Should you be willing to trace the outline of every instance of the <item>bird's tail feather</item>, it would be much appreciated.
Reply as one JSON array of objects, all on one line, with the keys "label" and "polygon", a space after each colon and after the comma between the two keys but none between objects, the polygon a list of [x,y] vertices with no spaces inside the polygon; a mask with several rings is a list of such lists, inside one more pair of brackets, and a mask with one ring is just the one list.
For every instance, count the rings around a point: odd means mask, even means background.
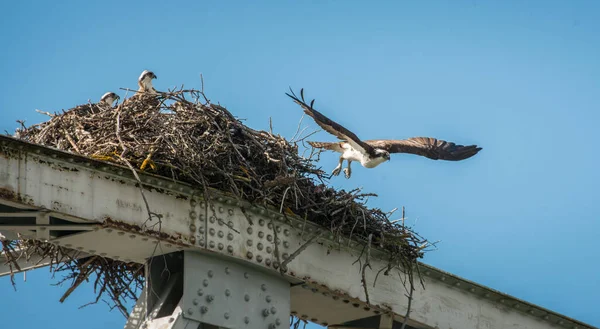
[{"label": "bird's tail feather", "polygon": [[314,142],[308,141],[307,143],[312,146],[312,147],[317,148],[325,149],[334,151],[340,148],[339,143],[333,142]]}]

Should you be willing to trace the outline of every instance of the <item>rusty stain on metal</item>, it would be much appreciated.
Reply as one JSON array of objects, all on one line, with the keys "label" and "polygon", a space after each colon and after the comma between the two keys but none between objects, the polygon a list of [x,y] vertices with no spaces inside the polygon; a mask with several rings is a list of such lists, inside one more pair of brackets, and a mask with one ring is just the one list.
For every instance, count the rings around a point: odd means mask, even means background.
[{"label": "rusty stain on metal", "polygon": [[179,246],[185,247],[189,247],[189,245],[183,238],[182,234],[178,233],[173,235],[168,234],[164,232],[146,229],[147,230],[142,229],[139,225],[120,222],[108,217],[103,219],[102,228],[112,228],[120,230],[147,236],[157,238],[166,242],[172,243]]}]

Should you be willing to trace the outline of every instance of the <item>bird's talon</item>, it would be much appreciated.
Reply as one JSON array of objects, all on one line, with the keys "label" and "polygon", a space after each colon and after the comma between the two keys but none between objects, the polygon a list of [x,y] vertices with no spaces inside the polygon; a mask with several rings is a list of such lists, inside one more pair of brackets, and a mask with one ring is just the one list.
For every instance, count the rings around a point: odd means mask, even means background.
[{"label": "bird's talon", "polygon": [[345,176],[348,180],[351,176],[351,170],[349,168],[345,168],[344,171]]},{"label": "bird's talon", "polygon": [[337,168],[332,171],[332,175],[337,176],[340,174],[341,170],[340,168]]}]

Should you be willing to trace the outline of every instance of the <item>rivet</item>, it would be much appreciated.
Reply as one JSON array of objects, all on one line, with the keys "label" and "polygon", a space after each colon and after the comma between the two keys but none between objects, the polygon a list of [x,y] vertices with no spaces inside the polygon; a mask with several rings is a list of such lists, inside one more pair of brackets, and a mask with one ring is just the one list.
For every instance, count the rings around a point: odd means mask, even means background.
[{"label": "rivet", "polygon": [[249,275],[246,271],[244,274],[244,278],[248,279],[249,277]]},{"label": "rivet", "polygon": [[456,282],[455,284],[456,286],[460,286],[460,282]]},{"label": "rivet", "polygon": [[279,267],[279,263],[276,261],[274,262],[273,263],[273,267],[276,269],[280,268]]},{"label": "rivet", "polygon": [[250,227],[247,228],[247,233],[250,234],[254,233],[253,232],[253,229]]},{"label": "rivet", "polygon": [[272,252],[272,248],[269,246],[267,246],[266,249],[267,253],[271,254],[270,253]]},{"label": "rivet", "polygon": [[215,234],[215,229],[214,228],[210,228],[209,230],[209,234],[212,236],[216,235]]},{"label": "rivet", "polygon": [[260,262],[258,263],[262,262],[263,259],[262,256],[258,255],[256,257],[257,262]]},{"label": "rivet", "polygon": [[247,244],[248,246],[252,246],[253,244],[252,240],[248,239],[250,240],[247,240]]},{"label": "rivet", "polygon": [[333,296],[332,299],[337,301],[338,300],[341,298],[338,296]]},{"label": "rivet", "polygon": [[233,253],[233,247],[230,245],[227,246],[227,250],[229,253]]},{"label": "rivet", "polygon": [[310,290],[314,293],[318,292],[318,289],[317,288],[313,288]]},{"label": "rivet", "polygon": [[281,232],[281,228],[282,227],[278,226],[276,228],[277,233],[280,233]]},{"label": "rivet", "polygon": [[283,244],[283,245],[285,248],[289,248],[289,242],[288,241],[284,241]]},{"label": "rivet", "polygon": [[119,236],[123,236],[125,233],[126,232],[121,232],[121,231],[117,233]]},{"label": "rivet", "polygon": [[262,291],[266,291],[267,289],[266,285],[265,284],[261,284],[261,289]]},{"label": "rivet", "polygon": [[200,200],[199,207],[204,208],[205,208],[205,204],[202,200],[201,202]]},{"label": "rivet", "polygon": [[228,233],[227,238],[229,241],[233,240],[234,237],[232,233]]},{"label": "rivet", "polygon": [[210,303],[211,302],[214,300],[214,296],[212,295],[207,295],[206,300],[206,301]]},{"label": "rivet", "polygon": [[248,259],[252,259],[253,257],[253,256],[252,252],[248,251],[246,256],[247,256]]},{"label": "rivet", "polygon": [[265,209],[260,209],[259,212],[260,214],[264,215],[266,213]]},{"label": "rivet", "polygon": [[229,215],[232,216],[233,216],[234,212],[233,209],[229,209],[228,212]]},{"label": "rivet", "polygon": [[[534,314],[534,311],[532,310],[529,311],[530,314]],[[574,327],[574,329],[575,329],[575,328]]]},{"label": "rivet", "polygon": [[250,296],[247,294],[245,294],[244,299],[246,302],[250,301]]},{"label": "rivet", "polygon": [[136,237],[136,235],[133,235],[133,234],[128,237],[131,239],[135,239]]},{"label": "rivet", "polygon": [[190,211],[189,216],[191,219],[196,219],[197,217],[197,215],[195,211]]},{"label": "rivet", "polygon": [[267,226],[269,229],[272,229],[273,225],[270,221]]},{"label": "rivet", "polygon": [[203,286],[206,287],[208,286],[209,282],[206,278],[204,281],[203,279]]},{"label": "rivet", "polygon": [[488,294],[487,292],[484,296],[484,297],[489,298],[490,296],[489,292]]},{"label": "rivet", "polygon": [[224,208],[223,207],[219,207],[218,209],[219,213],[223,213],[224,212]]},{"label": "rivet", "polygon": [[120,256],[114,256],[113,258],[118,260],[119,258],[120,260]]},{"label": "rivet", "polygon": [[270,303],[272,300],[271,296],[267,295],[265,299],[267,303]]},{"label": "rivet", "polygon": [[213,223],[215,222],[216,218],[217,217],[211,216],[209,219],[210,222]]},{"label": "rivet", "polygon": [[198,303],[199,303],[197,299],[193,299],[193,305],[198,305]]},{"label": "rivet", "polygon": [[250,322],[249,317],[245,316],[247,317],[244,317],[244,323],[247,324]]},{"label": "rivet", "polygon": [[209,270],[208,273],[207,272],[209,278],[212,278],[214,274],[215,273],[211,270]]},{"label": "rivet", "polygon": [[262,219],[259,220],[259,225],[262,226],[264,226],[264,220]]},{"label": "rivet", "polygon": [[263,309],[262,315],[265,317],[269,316],[269,310],[267,309]]},{"label": "rivet", "polygon": [[222,243],[218,243],[217,247],[219,250],[223,250],[224,249],[224,245]]},{"label": "rivet", "polygon": [[264,232],[260,231],[258,233],[258,237],[261,238],[265,237],[264,236]]},{"label": "rivet", "polygon": [[278,318],[277,318],[275,323],[276,323],[277,326],[281,325],[281,320]]},{"label": "rivet", "polygon": [[231,228],[233,228],[233,222],[232,221],[228,221],[227,226]]},{"label": "rivet", "polygon": [[170,248],[172,247],[172,244],[166,244],[165,247]]},{"label": "rivet", "polygon": [[198,289],[197,294],[199,295],[197,296],[202,296],[204,294],[203,289]]},{"label": "rivet", "polygon": [[440,279],[441,281],[445,281],[446,279],[445,275],[444,277],[443,275]]},{"label": "rivet", "polygon": [[187,311],[187,313],[191,315],[192,313],[193,315],[193,311],[192,308],[189,308]]},{"label": "rivet", "polygon": [[195,244],[196,242],[196,238],[193,236],[190,237],[190,242],[191,244]]},{"label": "rivet", "polygon": [[196,230],[196,226],[194,224],[190,224],[189,229],[191,230],[189,231],[195,232]]},{"label": "rivet", "polygon": [[284,235],[287,236],[289,236],[290,232],[288,229],[285,229],[284,231]]},{"label": "rivet", "polygon": [[205,313],[207,313],[208,309],[206,306],[203,306],[200,308],[200,312],[204,314]]},{"label": "rivet", "polygon": [[257,249],[260,250],[264,249],[263,248],[263,244],[262,243],[258,243],[257,245]]},{"label": "rivet", "polygon": [[218,237],[221,238],[225,237],[224,236],[224,232],[223,231],[219,231],[218,233]]},{"label": "rivet", "polygon": [[224,200],[224,198],[223,197],[219,197],[216,199],[220,202],[223,202]]},{"label": "rivet", "polygon": [[284,260],[288,258],[289,256],[289,254],[285,253],[284,252],[282,256]]},{"label": "rivet", "polygon": [[214,241],[210,241],[209,243],[209,247],[211,248],[215,248],[215,242]]},{"label": "rivet", "polygon": [[265,262],[266,265],[269,266],[271,265],[271,260],[270,259],[266,259]]},{"label": "rivet", "polygon": [[271,235],[267,235],[267,240],[270,242],[272,242],[273,238]]},{"label": "rivet", "polygon": [[194,199],[190,199],[190,205],[191,207],[195,207],[197,205],[197,201]]},{"label": "rivet", "polygon": [[277,326],[273,323],[270,323],[268,327],[270,329],[275,329],[276,327]]},{"label": "rivet", "polygon": [[75,249],[79,250],[83,250],[83,247],[78,247]]},{"label": "rivet", "polygon": [[328,294],[330,293],[326,292],[321,293],[323,294],[323,296],[327,297],[330,295]]},{"label": "rivet", "polygon": [[146,237],[143,237],[142,240],[143,241],[147,241],[150,240]]},{"label": "rivet", "polygon": [[501,302],[499,303],[503,303],[506,301],[503,299],[498,300]]},{"label": "rivet", "polygon": [[230,315],[229,317],[229,313],[225,313],[224,316],[225,319],[229,319]]},{"label": "rivet", "polygon": [[560,320],[562,321],[559,321],[559,324],[562,325],[564,324],[564,321]]},{"label": "rivet", "polygon": [[200,226],[198,229],[198,230],[200,234],[204,234],[205,230],[204,226]]},{"label": "rivet", "polygon": [[200,238],[198,243],[200,246],[204,246],[205,243],[203,238]]},{"label": "rivet", "polygon": [[275,307],[272,307],[270,310],[272,314],[276,314],[277,311]]},{"label": "rivet", "polygon": [[514,307],[516,308],[520,308],[520,305],[519,304],[515,304]]},{"label": "rivet", "polygon": [[230,296],[231,293],[229,289],[226,289],[225,291],[225,295],[228,296]]}]

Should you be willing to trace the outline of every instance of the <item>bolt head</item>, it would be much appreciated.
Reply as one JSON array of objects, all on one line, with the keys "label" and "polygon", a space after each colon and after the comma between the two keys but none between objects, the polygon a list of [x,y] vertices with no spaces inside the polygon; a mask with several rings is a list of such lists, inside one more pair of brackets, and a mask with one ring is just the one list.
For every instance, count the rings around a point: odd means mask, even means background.
[{"label": "bolt head", "polygon": [[212,302],[214,300],[214,296],[212,295],[207,295],[206,299],[208,303],[209,301],[209,303]]},{"label": "bolt head", "polygon": [[270,310],[270,311],[272,314],[276,314],[277,311],[275,307],[272,307]]},{"label": "bolt head", "polygon": [[197,296],[202,296],[204,294],[203,289],[198,289],[197,294],[199,295]]},{"label": "bolt head", "polygon": [[229,319],[230,316],[229,313],[225,313],[224,316],[225,319]]},{"label": "bolt head", "polygon": [[214,274],[212,270],[209,270],[208,273],[208,277],[211,278],[212,278]]},{"label": "bolt head", "polygon": [[266,291],[267,289],[266,285],[265,284],[261,284],[261,289],[262,291]]},{"label": "bolt head", "polygon": [[203,305],[200,309],[200,311],[202,314],[207,313],[208,309],[208,307],[204,306]]},{"label": "bolt head", "polygon": [[244,299],[246,302],[250,301],[250,296],[247,294],[245,294]]},{"label": "bolt head", "polygon": [[269,316],[270,313],[268,309],[264,309],[262,312],[263,317],[265,317]]},{"label": "bolt head", "polygon": [[231,294],[230,290],[228,289],[225,290],[225,295],[228,296],[232,295]]},{"label": "bolt head", "polygon": [[247,324],[250,322],[249,317],[245,316],[247,317],[244,317],[244,323]]}]

